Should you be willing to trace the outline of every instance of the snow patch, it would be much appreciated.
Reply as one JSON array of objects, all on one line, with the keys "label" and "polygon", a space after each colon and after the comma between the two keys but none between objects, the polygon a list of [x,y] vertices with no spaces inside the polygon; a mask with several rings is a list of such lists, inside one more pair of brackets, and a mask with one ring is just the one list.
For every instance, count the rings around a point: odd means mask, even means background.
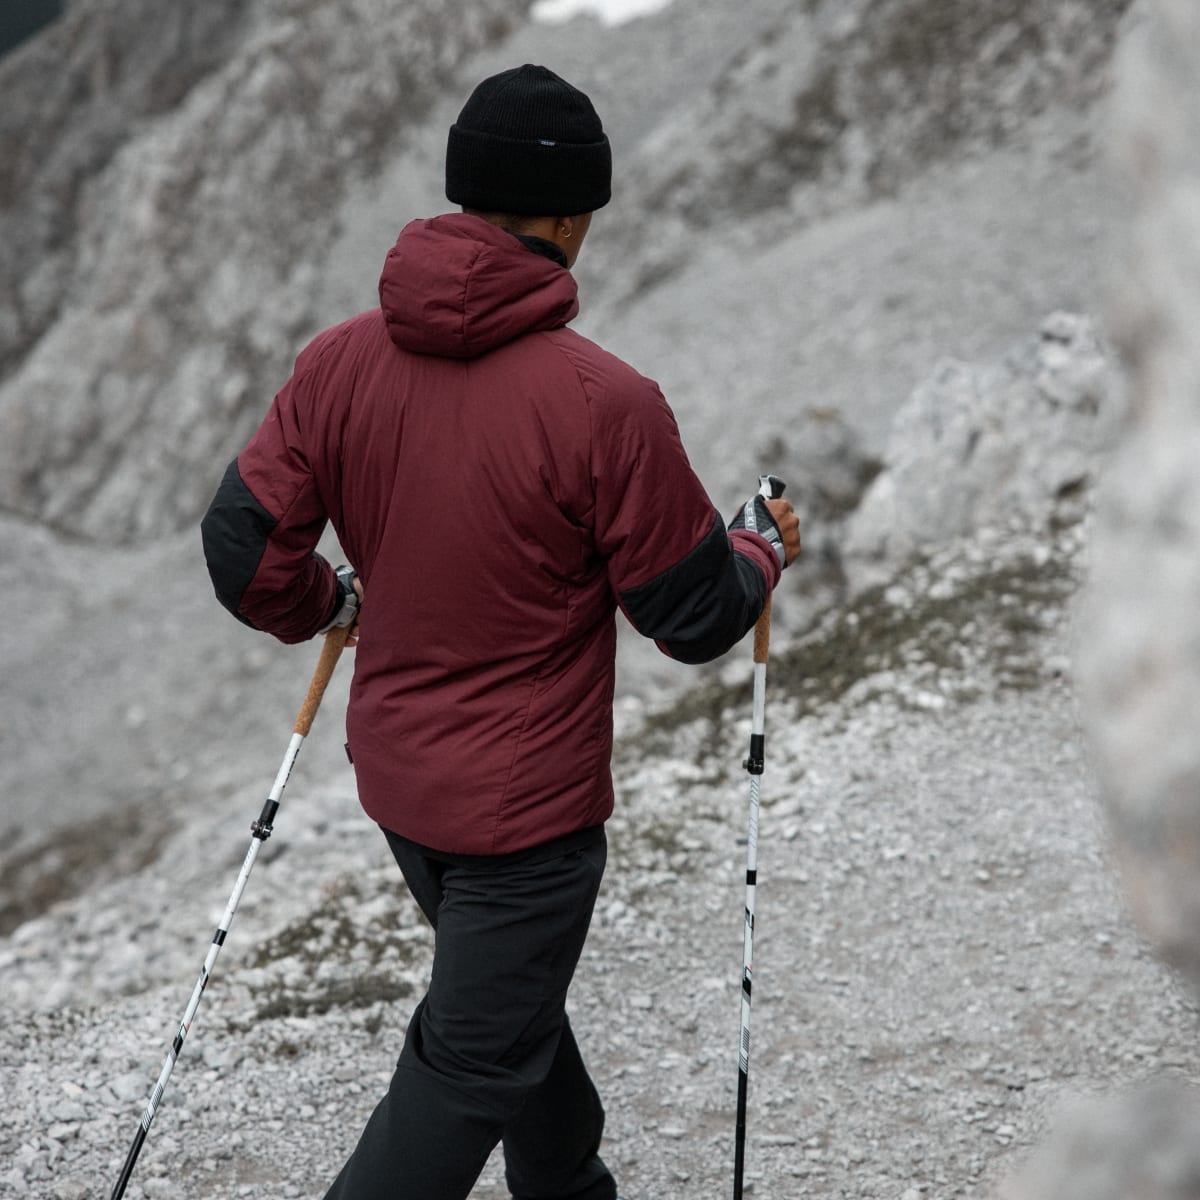
[{"label": "snow patch", "polygon": [[673,0],[537,0],[530,11],[534,20],[550,23],[561,23],[581,14],[588,14],[594,16],[607,26],[616,26],[660,11],[668,6]]}]

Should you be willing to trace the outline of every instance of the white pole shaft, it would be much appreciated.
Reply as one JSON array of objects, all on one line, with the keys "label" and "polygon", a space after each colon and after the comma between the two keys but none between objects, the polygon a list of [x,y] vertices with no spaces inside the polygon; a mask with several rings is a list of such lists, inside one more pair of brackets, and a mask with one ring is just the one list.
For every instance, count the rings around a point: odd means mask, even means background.
[{"label": "white pole shaft", "polygon": [[764,652],[761,661],[755,661],[750,755],[746,762],[750,775],[750,806],[747,845],[747,857],[741,1001],[737,1114],[735,1131],[734,1200],[742,1200],[747,1116],[754,930],[760,795],[764,748],[766,656]]},{"label": "white pole shaft", "polygon": [[[756,893],[757,849],[761,787],[761,774],[751,774],[749,785],[749,812],[746,869],[742,991],[741,1002],[741,1040],[740,1067],[743,1072],[748,1071],[751,992],[753,968],[753,941]],[[766,663],[755,663],[754,668],[752,724],[751,731],[754,737],[763,737],[765,728],[765,687]]]},{"label": "white pole shaft", "polygon": [[311,727],[322,698],[350,634],[351,626],[329,630],[285,755],[259,817],[252,825],[252,840],[224,914],[213,940],[182,1020],[112,1193],[111,1200],[122,1200],[146,1137],[216,961],[232,921],[262,843],[270,836],[280,800],[303,742]]},{"label": "white pole shaft", "polygon": [[[148,1133],[170,1077],[234,917],[263,841],[257,834],[252,838],[234,887],[201,969],[176,1035],[169,1050],[141,1121],[142,1130]],[[278,804],[304,740],[303,734],[293,733],[286,753],[268,796],[267,803],[273,813]]]}]

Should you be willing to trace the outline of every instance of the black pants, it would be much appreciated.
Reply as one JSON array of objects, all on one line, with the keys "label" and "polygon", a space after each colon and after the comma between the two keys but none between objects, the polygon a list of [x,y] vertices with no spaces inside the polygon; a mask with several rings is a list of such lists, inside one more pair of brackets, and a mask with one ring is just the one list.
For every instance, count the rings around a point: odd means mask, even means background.
[{"label": "black pants", "polygon": [[566,1018],[565,999],[585,938],[607,856],[602,828],[514,855],[478,859],[439,855],[384,830],[411,892],[437,932],[430,989],[414,1011],[389,1089],[372,1114],[355,1149],[326,1196],[326,1200],[465,1200],[496,1144],[503,1140],[508,1188],[517,1200],[615,1200],[615,1183],[598,1154],[605,1115]]}]

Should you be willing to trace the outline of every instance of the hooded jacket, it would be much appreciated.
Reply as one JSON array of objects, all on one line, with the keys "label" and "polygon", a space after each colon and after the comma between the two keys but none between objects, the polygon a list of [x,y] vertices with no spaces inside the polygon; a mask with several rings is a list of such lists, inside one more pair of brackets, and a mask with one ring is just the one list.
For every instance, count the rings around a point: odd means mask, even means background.
[{"label": "hooded jacket", "polygon": [[571,272],[481,218],[453,214],[408,224],[387,257],[380,283],[381,306],[322,333],[304,349],[258,431],[228,469],[202,525],[205,554],[218,597],[239,619],[288,643],[309,639],[330,620],[341,599],[332,570],[314,548],[328,520],[365,588],[347,721],[348,742],[363,808],[382,826],[432,849],[459,854],[505,854],[602,823],[612,812],[611,752],[617,606],[668,654],[691,663],[723,654],[754,623],[781,571],[772,548],[755,533],[727,530],[689,464],[672,414],[656,385],[566,326],[579,309]]}]

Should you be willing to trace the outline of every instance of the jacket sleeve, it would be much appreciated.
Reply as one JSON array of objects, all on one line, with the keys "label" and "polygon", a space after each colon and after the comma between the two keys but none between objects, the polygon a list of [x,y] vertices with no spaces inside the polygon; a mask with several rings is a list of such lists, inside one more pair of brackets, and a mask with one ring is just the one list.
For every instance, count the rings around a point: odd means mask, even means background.
[{"label": "jacket sleeve", "polygon": [[681,441],[673,414],[656,386],[636,375],[639,387],[626,392],[621,400],[598,407],[593,411],[593,484],[596,501],[595,524],[598,549],[606,558],[610,583],[626,616],[640,633],[655,640],[666,654],[686,663],[702,663],[721,656],[744,635],[757,619],[781,574],[777,559],[769,544],[757,534],[736,530],[731,537],[691,467]]},{"label": "jacket sleeve", "polygon": [[293,400],[299,371],[277,396],[262,425],[228,469],[201,524],[204,554],[219,602],[242,621],[289,644],[310,639],[331,619],[338,601],[337,581],[328,562],[314,551],[328,518],[304,449]]}]

